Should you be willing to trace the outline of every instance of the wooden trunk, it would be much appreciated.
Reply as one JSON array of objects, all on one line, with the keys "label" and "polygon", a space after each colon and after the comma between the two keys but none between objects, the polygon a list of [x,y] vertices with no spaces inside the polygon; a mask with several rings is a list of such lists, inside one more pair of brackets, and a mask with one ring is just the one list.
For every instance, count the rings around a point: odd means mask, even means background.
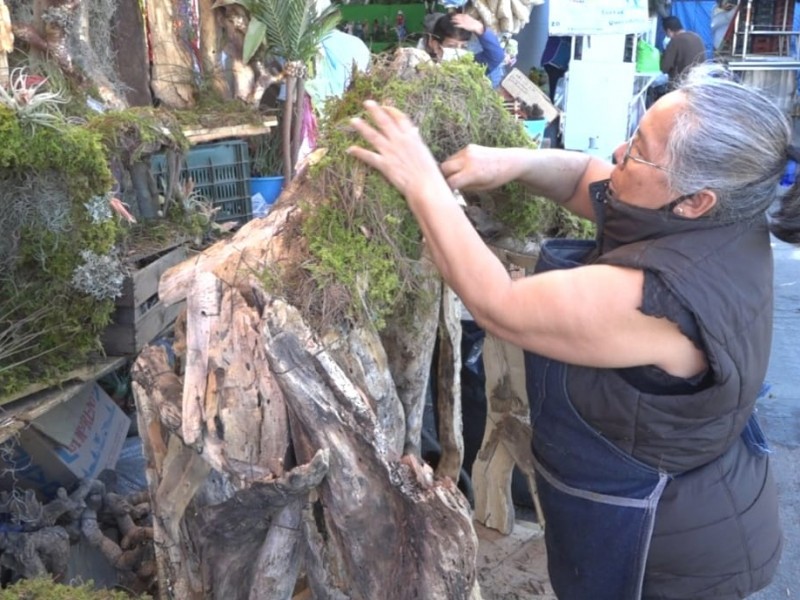
[{"label": "wooden trunk", "polygon": [[[310,189],[296,179],[267,217],[246,223],[235,235],[165,273],[158,292],[163,303],[186,301],[186,312],[176,328],[174,363],[161,345],[144,348],[132,371],[155,523],[154,528],[162,598],[287,599],[301,586],[313,598],[392,599],[416,598],[479,599],[476,571],[477,542],[467,501],[457,489],[452,475],[436,475],[419,459],[419,423],[437,328],[445,315],[449,321],[445,339],[456,349],[461,336],[450,305],[420,311],[414,325],[391,325],[380,334],[368,324],[312,331],[296,308],[265,290],[259,275],[269,263],[277,263],[292,249],[283,238],[292,227],[286,224]],[[448,433],[443,468],[458,475],[461,451],[453,433]],[[445,403],[449,431],[460,432],[460,405],[458,396]],[[439,389],[458,390],[455,380]],[[458,365],[444,369],[452,375]]]},{"label": "wooden trunk", "polygon": [[139,0],[117,0],[117,14],[114,26],[113,42],[116,53],[116,70],[120,78],[128,87],[125,94],[128,105],[133,106],[152,106],[152,95],[150,89],[149,61],[144,22]]},{"label": "wooden trunk", "polygon": [[191,53],[187,49],[186,44],[180,39],[175,26],[177,3],[172,0],[149,0],[146,4],[146,13],[150,36],[150,44],[152,66],[151,71],[151,88],[155,97],[167,107],[179,109],[191,107],[194,103],[193,90],[193,81],[194,73]]}]

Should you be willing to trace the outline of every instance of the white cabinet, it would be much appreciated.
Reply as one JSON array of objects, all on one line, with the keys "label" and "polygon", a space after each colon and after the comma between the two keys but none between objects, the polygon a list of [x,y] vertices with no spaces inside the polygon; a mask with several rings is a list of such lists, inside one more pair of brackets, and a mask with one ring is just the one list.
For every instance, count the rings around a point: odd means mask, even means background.
[{"label": "white cabinet", "polygon": [[[566,77],[564,112],[562,116],[562,138],[565,149],[582,151],[609,160],[614,149],[629,137],[643,114],[647,87],[655,80],[655,74],[636,73],[635,62],[635,45],[638,35],[611,35],[580,36],[580,50],[576,51],[578,38],[573,38],[573,55]],[[628,49],[626,58],[626,39],[633,47]]]}]

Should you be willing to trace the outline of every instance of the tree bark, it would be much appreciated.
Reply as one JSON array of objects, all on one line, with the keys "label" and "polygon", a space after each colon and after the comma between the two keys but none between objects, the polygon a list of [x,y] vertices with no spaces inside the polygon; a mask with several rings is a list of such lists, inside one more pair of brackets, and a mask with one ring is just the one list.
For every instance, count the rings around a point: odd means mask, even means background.
[{"label": "tree bark", "polygon": [[146,13],[150,36],[152,65],[151,72],[151,86],[154,96],[167,107],[178,109],[191,107],[194,102],[193,87],[192,83],[194,75],[192,56],[175,30],[176,4],[173,0],[148,0],[146,4]]},{"label": "tree bark", "polygon": [[199,0],[198,5],[200,27],[199,31],[200,41],[200,55],[202,63],[202,72],[205,79],[210,82],[213,90],[222,98],[228,99],[232,98],[231,90],[226,81],[220,54],[221,50],[222,30],[221,22],[223,9],[213,9],[214,0]]},{"label": "tree bark", "polygon": [[117,0],[117,12],[113,34],[113,41],[117,66],[116,70],[121,80],[128,88],[125,92],[125,98],[129,106],[152,106],[152,95],[150,89],[150,74],[145,27],[139,0]]},{"label": "tree bark", "polygon": [[286,223],[310,189],[303,177],[295,180],[266,218],[249,222],[233,236],[165,274],[158,292],[163,303],[187,300],[185,323],[176,328],[175,365],[170,367],[163,347],[145,348],[133,369],[134,387],[148,468],[160,578],[170,582],[170,598],[287,598],[301,569],[315,597],[362,599],[440,598],[464,599],[480,597],[476,576],[477,541],[468,504],[451,477],[437,477],[417,456],[419,441],[414,418],[409,436],[406,413],[421,414],[425,386],[397,380],[397,375],[427,374],[439,313],[438,304],[417,322],[419,332],[429,332],[421,343],[391,335],[402,327],[395,322],[380,335],[369,323],[357,327],[334,324],[328,331],[313,331],[296,308],[265,290],[258,276],[268,264],[281,262],[292,249],[284,238],[291,226]]}]

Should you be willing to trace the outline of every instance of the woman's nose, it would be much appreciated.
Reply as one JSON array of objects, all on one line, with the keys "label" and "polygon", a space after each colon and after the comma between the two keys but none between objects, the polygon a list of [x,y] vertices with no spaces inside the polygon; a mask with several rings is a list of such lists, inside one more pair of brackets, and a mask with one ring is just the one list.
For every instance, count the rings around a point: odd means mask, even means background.
[{"label": "woman's nose", "polygon": [[612,164],[617,165],[622,165],[625,151],[627,145],[626,142],[621,142],[615,149],[612,153]]}]

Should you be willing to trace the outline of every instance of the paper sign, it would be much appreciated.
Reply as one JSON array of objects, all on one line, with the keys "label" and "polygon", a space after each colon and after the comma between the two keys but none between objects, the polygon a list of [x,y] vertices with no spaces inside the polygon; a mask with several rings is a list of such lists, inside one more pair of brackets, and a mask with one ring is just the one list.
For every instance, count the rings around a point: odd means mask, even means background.
[{"label": "paper sign", "polygon": [[647,0],[550,0],[548,31],[549,35],[590,35],[638,33],[648,31],[651,27]]}]

